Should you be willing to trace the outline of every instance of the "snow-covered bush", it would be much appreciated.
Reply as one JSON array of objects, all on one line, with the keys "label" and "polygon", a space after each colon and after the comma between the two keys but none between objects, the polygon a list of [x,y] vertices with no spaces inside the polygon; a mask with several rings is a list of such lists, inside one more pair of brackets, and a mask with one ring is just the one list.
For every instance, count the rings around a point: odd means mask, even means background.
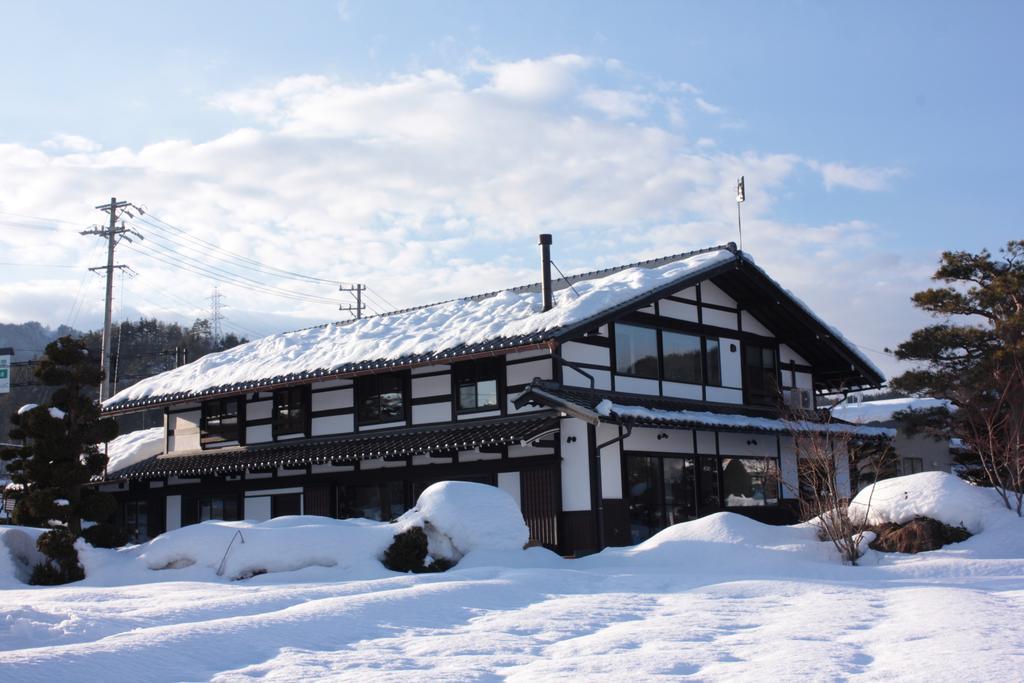
[{"label": "snow-covered bush", "polygon": [[431,558],[457,562],[465,555],[475,550],[492,550],[499,551],[522,550],[529,539],[529,531],[518,505],[509,494],[493,486],[469,482],[447,481],[431,485],[420,496],[415,506],[396,521],[401,529],[417,526],[423,529],[428,539],[428,551]]},{"label": "snow-covered bush", "polygon": [[915,474],[883,480],[861,491],[850,503],[849,514],[852,521],[858,525],[875,526],[887,523],[904,524],[918,517],[927,517],[951,526],[963,526],[974,535],[983,529],[985,519],[1001,507],[1000,501],[991,489],[975,486],[954,475],[943,472],[923,472]]}]

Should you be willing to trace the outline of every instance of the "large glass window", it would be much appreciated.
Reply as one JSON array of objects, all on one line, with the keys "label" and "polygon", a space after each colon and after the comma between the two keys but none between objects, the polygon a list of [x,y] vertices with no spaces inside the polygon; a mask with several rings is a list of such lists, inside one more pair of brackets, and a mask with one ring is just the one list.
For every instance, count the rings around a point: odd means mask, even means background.
[{"label": "large glass window", "polygon": [[615,323],[615,346],[616,370],[618,374],[692,384],[706,384],[721,387],[722,379],[720,346],[718,338],[704,338],[700,336],[619,323]]},{"label": "large glass window", "polygon": [[744,376],[748,402],[757,404],[772,405],[778,403],[779,383],[774,348],[755,345],[746,344],[744,354]]},{"label": "large glass window", "polygon": [[633,543],[638,543],[665,527],[696,517],[695,464],[694,459],[663,456],[628,456],[626,460],[626,470],[631,539]]},{"label": "large glass window", "polygon": [[616,371],[621,374],[647,378],[658,378],[659,372],[657,333],[655,329],[619,323],[614,325],[615,333]]},{"label": "large glass window", "polygon": [[701,345],[701,337],[665,331],[662,335],[662,343],[664,363],[664,379],[674,381],[701,385],[703,377]]},{"label": "large glass window", "polygon": [[307,430],[307,422],[309,398],[309,388],[304,386],[296,386],[274,391],[273,398],[273,432],[274,436],[300,433],[305,434]]},{"label": "large glass window", "polygon": [[239,519],[239,501],[238,496],[203,496],[198,499],[198,520],[201,522],[209,520],[214,520],[235,521]]},{"label": "large glass window", "polygon": [[235,397],[207,400],[202,404],[201,433],[201,441],[203,445],[235,441],[240,441],[241,426],[240,413],[240,405],[243,399]]},{"label": "large glass window", "polygon": [[457,406],[458,412],[469,412],[483,410],[492,410],[498,408],[498,380],[500,367],[497,359],[492,358],[455,363],[454,372]]},{"label": "large glass window", "polygon": [[726,507],[741,507],[773,505],[778,504],[779,492],[779,481],[776,461],[768,458],[722,458],[722,493]]},{"label": "large glass window", "polygon": [[393,373],[387,374],[371,375],[359,378],[357,384],[358,415],[360,424],[367,424],[400,421],[405,419],[405,378],[403,374]]}]

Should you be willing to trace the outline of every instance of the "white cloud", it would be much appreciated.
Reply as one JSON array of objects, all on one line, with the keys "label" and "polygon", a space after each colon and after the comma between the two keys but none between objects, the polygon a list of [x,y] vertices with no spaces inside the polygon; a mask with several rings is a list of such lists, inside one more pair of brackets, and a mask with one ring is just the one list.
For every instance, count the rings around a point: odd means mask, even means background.
[{"label": "white cloud", "polygon": [[700,97],[695,97],[695,103],[698,108],[707,113],[714,114],[719,114],[723,111],[721,107],[714,105]]},{"label": "white cloud", "polygon": [[889,189],[891,180],[903,175],[904,171],[900,168],[890,167],[857,167],[835,162],[823,163],[815,161],[809,161],[808,166],[820,173],[827,189],[831,190],[836,187],[846,187],[866,191],[881,191]]},{"label": "white cloud", "polygon": [[73,153],[82,153],[95,152],[101,149],[101,145],[85,137],[78,135],[60,133],[47,140],[42,143],[42,147],[52,150]]},{"label": "white cloud", "polygon": [[586,105],[605,114],[611,119],[638,118],[645,116],[653,98],[650,94],[598,88],[591,88],[580,94],[580,101]]},{"label": "white cloud", "polygon": [[[876,248],[875,229],[853,219],[830,226],[788,225],[772,220],[773,203],[807,160],[791,154],[727,153],[705,137],[682,136],[654,119],[667,89],[616,66],[617,90],[608,88],[606,66],[575,54],[474,67],[463,73],[436,69],[396,75],[381,82],[345,83],[320,75],[297,76],[260,88],[221,94],[211,104],[240,118],[236,130],[210,140],[169,139],[137,149],[93,149],[66,156],[55,148],[0,144],[0,182],[5,188],[5,211],[62,218],[84,226],[103,218],[90,208],[112,194],[148,206],[158,216],[232,252],[287,270],[328,279],[363,282],[396,305],[406,306],[535,280],[536,232],[554,232],[559,265],[568,272],[735,239],[734,179],[743,174],[757,190],[744,206],[745,246],[774,274],[857,340],[857,330],[881,326],[877,314],[849,303],[885,296],[887,304],[905,311],[914,269],[902,262],[898,279],[871,264],[887,262]],[[210,269],[226,267],[208,248],[186,248],[172,230],[144,225],[148,240],[119,248],[118,258],[142,273],[124,297],[137,310],[167,316],[157,305],[183,312],[182,299],[203,309],[213,281],[176,270],[153,256]],[[5,272],[0,278],[0,319],[61,323],[82,275],[69,270],[67,279],[38,286]],[[220,284],[233,310],[292,316],[301,321],[338,318],[337,307],[277,298],[223,278]],[[28,257],[96,266],[87,253],[99,241],[70,230],[57,232]],[[333,287],[256,277],[280,288],[342,300]],[[900,341],[906,314],[887,336],[866,332],[863,343],[880,347]],[[822,288],[839,272],[848,273],[842,288]],[[243,267],[234,267],[236,274],[254,276]],[[170,256],[161,249],[178,249],[182,255]]]},{"label": "white cloud", "polygon": [[535,100],[548,99],[562,94],[575,85],[576,74],[591,65],[591,60],[576,54],[562,54],[538,60],[526,59],[519,61],[477,65],[477,69],[491,74],[491,81],[488,86],[489,91],[514,99]]}]

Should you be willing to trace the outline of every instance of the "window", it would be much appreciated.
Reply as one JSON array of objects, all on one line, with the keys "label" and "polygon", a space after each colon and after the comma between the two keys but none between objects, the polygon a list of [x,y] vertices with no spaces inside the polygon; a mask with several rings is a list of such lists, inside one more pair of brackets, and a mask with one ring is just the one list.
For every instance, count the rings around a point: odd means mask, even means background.
[{"label": "window", "polygon": [[205,445],[226,442],[240,442],[241,427],[240,410],[240,405],[244,399],[236,397],[209,400],[203,403],[202,407],[201,430],[201,443]]},{"label": "window", "polygon": [[664,366],[664,379],[693,384],[701,384],[703,377],[701,345],[701,337],[664,331],[662,335]]},{"label": "window", "polygon": [[667,526],[695,518],[697,514],[695,463],[694,458],[682,458],[663,456],[629,456],[626,460],[626,474],[629,500],[628,507],[632,543],[638,543]]},{"label": "window", "polygon": [[923,471],[923,458],[906,457],[902,459],[902,474],[906,475],[919,473]]},{"label": "window", "polygon": [[706,384],[713,386],[722,386],[722,370],[719,338],[706,338],[706,363],[707,369]]},{"label": "window", "polygon": [[148,518],[147,501],[143,500],[125,502],[125,525],[129,540],[134,543],[139,543],[149,540],[148,529]]},{"label": "window", "polygon": [[274,518],[278,517],[302,514],[302,493],[291,493],[289,494],[279,494],[271,496],[271,517]]},{"label": "window", "polygon": [[338,498],[338,515],[339,519],[362,518],[380,521],[390,521],[401,515],[405,510],[405,485],[401,480],[378,484],[358,485],[344,485],[339,487]]},{"label": "window", "polygon": [[358,416],[360,424],[368,424],[401,421],[405,419],[405,406],[404,395],[405,375],[394,373],[388,374],[371,375],[357,379]]},{"label": "window", "polygon": [[779,494],[779,482],[777,464],[774,460],[766,458],[722,458],[722,494],[726,507],[743,507],[773,505],[778,504]]},{"label": "window", "polygon": [[499,362],[496,358],[456,363],[454,367],[454,374],[457,408],[458,412],[467,412],[497,409],[499,404],[498,398],[498,379],[500,372]]},{"label": "window", "polygon": [[778,402],[779,385],[775,359],[775,348],[748,344],[745,346],[744,361],[744,376],[748,402],[765,405],[773,405]]},{"label": "window", "polygon": [[239,519],[239,501],[238,496],[206,496],[198,498],[198,520],[201,522],[211,520],[235,521]]},{"label": "window", "polygon": [[309,388],[305,386],[296,386],[283,389],[275,390],[273,394],[273,437],[290,434],[305,434],[307,430],[307,420],[309,400]]},{"label": "window", "polygon": [[616,323],[614,327],[615,335],[616,371],[620,374],[657,379],[659,374],[657,330],[638,326]]}]

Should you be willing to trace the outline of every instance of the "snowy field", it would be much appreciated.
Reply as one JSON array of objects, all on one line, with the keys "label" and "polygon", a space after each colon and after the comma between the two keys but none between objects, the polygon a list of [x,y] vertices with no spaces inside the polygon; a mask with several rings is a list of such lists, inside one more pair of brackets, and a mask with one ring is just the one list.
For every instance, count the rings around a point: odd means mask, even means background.
[{"label": "snowy field", "polygon": [[[479,498],[471,489],[453,490],[425,501],[397,525],[300,517],[261,523],[208,523],[166,534],[150,543],[120,551],[83,550],[88,579],[69,588],[31,588],[18,583],[17,548],[0,561],[0,681],[322,679],[343,680],[651,680],[688,678],[698,680],[1021,680],[1024,666],[1024,522],[999,508],[990,494],[936,472],[890,480],[879,486],[873,519],[908,519],[928,511],[976,532],[965,542],[916,556],[867,553],[861,567],[842,566],[809,527],[768,527],[727,512],[673,527],[635,548],[610,550],[581,560],[564,560],[542,549],[509,550],[522,531],[504,515],[483,513],[504,502]],[[373,556],[387,546],[396,526],[432,521],[431,553],[466,553],[455,569],[439,574],[401,575],[384,570]],[[247,542],[233,547],[221,578],[216,573],[229,539],[240,528]],[[258,565],[269,573],[238,580]]]}]

